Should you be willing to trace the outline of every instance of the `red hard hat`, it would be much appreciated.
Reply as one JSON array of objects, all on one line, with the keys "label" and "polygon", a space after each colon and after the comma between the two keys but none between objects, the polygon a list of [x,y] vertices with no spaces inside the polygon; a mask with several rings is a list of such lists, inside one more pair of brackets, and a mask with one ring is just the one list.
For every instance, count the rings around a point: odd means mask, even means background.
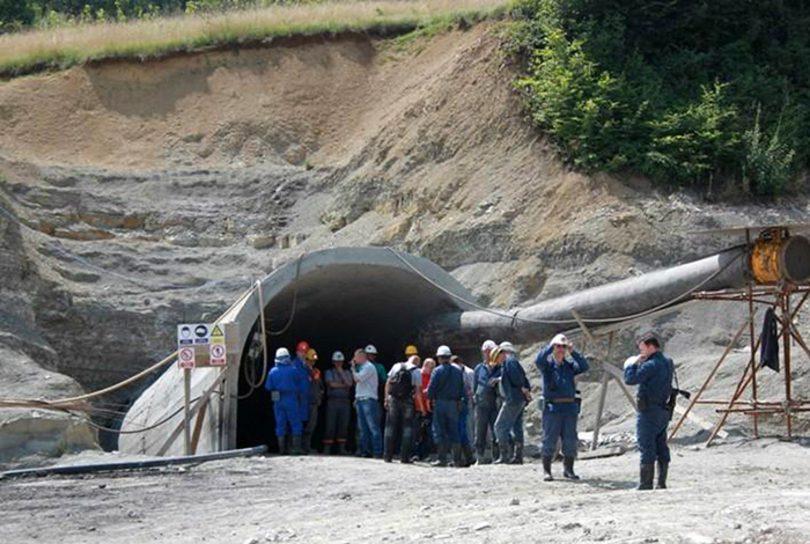
[{"label": "red hard hat", "polygon": [[306,353],[310,348],[310,346],[307,341],[299,341],[296,347],[296,352],[302,352]]}]

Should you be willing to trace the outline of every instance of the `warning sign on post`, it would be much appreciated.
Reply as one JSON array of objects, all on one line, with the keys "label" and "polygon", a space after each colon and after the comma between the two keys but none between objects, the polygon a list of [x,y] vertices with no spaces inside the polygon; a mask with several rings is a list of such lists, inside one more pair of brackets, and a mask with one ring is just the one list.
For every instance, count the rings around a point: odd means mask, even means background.
[{"label": "warning sign on post", "polygon": [[[226,345],[224,329],[221,325],[204,323],[178,324],[177,331],[177,341],[180,368],[194,368],[212,366],[226,366],[227,362],[226,351]],[[182,357],[183,352],[186,357]]]},{"label": "warning sign on post", "polygon": [[211,326],[205,323],[178,324],[177,331],[178,361],[180,368],[187,369],[191,369],[200,366],[205,366],[208,359],[208,347],[210,343],[210,338]]},{"label": "warning sign on post", "polygon": [[225,336],[222,327],[218,325],[214,325],[211,331],[209,349],[211,366],[226,366],[226,351]]},{"label": "warning sign on post", "polygon": [[193,369],[195,366],[195,349],[191,346],[186,346],[188,347],[183,347],[178,350],[178,364],[181,369]]}]

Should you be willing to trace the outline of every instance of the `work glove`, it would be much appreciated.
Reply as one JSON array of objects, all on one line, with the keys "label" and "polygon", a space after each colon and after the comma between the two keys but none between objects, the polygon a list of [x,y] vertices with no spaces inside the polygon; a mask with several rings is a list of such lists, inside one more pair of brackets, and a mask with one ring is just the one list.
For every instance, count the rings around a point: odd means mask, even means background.
[{"label": "work glove", "polygon": [[637,364],[639,360],[639,356],[630,356],[632,357],[628,357],[624,363],[623,367],[626,371],[629,367]]}]

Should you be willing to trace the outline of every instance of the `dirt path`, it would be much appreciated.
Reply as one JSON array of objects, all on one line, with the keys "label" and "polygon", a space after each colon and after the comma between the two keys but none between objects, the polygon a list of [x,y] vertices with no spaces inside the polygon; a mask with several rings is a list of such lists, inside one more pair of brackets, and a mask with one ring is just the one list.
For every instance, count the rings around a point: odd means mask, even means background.
[{"label": "dirt path", "polygon": [[4,506],[0,541],[8,543],[39,542],[85,543],[206,542],[412,542],[431,540],[446,542],[768,542],[789,543],[810,542],[810,457],[806,446],[763,440],[697,451],[689,448],[676,450],[669,491],[635,492],[637,454],[579,463],[584,482],[576,484],[561,481],[541,483],[538,465],[474,467],[466,470],[429,468],[337,457],[283,458],[257,458],[208,463],[188,469],[84,477],[27,479],[0,482],[0,499]]}]

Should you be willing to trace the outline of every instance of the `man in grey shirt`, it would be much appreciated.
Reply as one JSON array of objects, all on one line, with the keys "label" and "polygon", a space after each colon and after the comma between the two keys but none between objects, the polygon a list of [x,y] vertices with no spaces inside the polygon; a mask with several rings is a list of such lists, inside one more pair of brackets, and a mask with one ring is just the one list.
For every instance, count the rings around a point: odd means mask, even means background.
[{"label": "man in grey shirt", "polygon": [[364,349],[357,349],[351,363],[353,378],[356,384],[356,402],[358,425],[360,436],[359,452],[360,456],[382,458],[382,435],[380,429],[380,419],[378,397],[378,374],[374,366],[368,360]]},{"label": "man in grey shirt", "polygon": [[344,368],[345,357],[341,351],[335,351],[332,357],[333,368],[326,371],[325,378],[327,389],[327,405],[325,431],[323,441],[325,453],[330,454],[333,447],[336,443],[338,450],[338,454],[342,455],[346,454],[346,445],[351,414],[351,391],[354,384],[351,372]]}]

